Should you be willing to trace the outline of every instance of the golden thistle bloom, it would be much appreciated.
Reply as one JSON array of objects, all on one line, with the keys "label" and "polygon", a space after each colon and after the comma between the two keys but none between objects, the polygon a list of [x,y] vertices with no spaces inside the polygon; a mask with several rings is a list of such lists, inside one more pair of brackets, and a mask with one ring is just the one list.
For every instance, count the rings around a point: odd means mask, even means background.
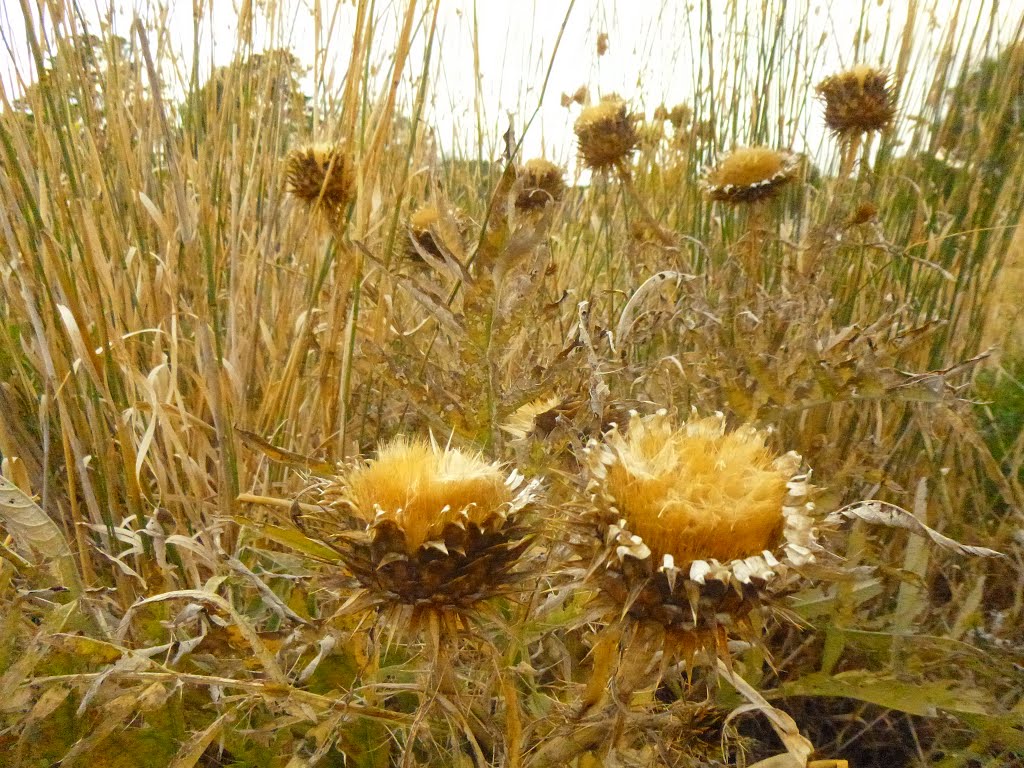
[{"label": "golden thistle bloom", "polygon": [[354,199],[356,186],[354,160],[343,144],[321,144],[298,148],[289,153],[286,162],[286,173],[289,192],[309,207],[334,213],[341,210]]},{"label": "golden thistle bloom", "polygon": [[814,561],[816,549],[807,476],[797,473],[802,459],[792,452],[778,457],[764,444],[765,434],[749,426],[726,432],[723,416],[691,420],[677,429],[662,411],[644,418],[632,416],[627,436],[614,427],[601,442],[592,441],[587,450],[590,489],[597,504],[593,519],[605,545],[606,568],[598,580],[604,594],[620,612],[661,625],[667,632],[692,639],[710,630],[720,642],[719,628],[743,628],[748,614],[786,584],[788,569]]},{"label": "golden thistle bloom", "polygon": [[795,177],[799,166],[798,156],[786,151],[775,150],[768,147],[745,147],[736,149],[724,158],[717,166],[706,173],[702,183],[703,188],[711,199],[731,203],[747,203],[769,198],[774,196]]},{"label": "golden thistle bloom", "polygon": [[534,502],[537,482],[526,483],[516,471],[507,476],[498,464],[486,462],[478,455],[417,440],[398,439],[381,447],[377,458],[357,465],[325,485],[323,514],[297,518],[301,527],[336,550],[366,592],[366,603],[463,609],[500,592],[515,579],[513,572],[518,559],[533,541],[532,532],[522,521],[522,512]]},{"label": "golden thistle bloom", "polygon": [[841,135],[859,134],[886,129],[893,122],[896,112],[896,95],[889,82],[889,75],[884,71],[865,65],[860,65],[851,69],[829,77],[817,85],[816,91],[825,101],[825,123],[835,133]]},{"label": "golden thistle bloom", "polygon": [[557,202],[561,200],[565,191],[565,186],[562,169],[556,165],[543,158],[535,158],[526,162],[520,171],[519,178],[519,189],[515,202],[515,207],[521,211],[535,210],[544,208],[549,202]]},{"label": "golden thistle bloom", "polygon": [[544,436],[551,432],[556,425],[561,408],[564,404],[563,399],[556,395],[538,398],[522,406],[508,416],[500,428],[511,436],[515,440],[523,440],[532,436]]},{"label": "golden thistle bloom", "polygon": [[576,121],[574,129],[578,139],[579,155],[585,165],[593,170],[605,170],[627,160],[637,145],[638,141],[634,118],[628,114],[625,102],[615,98],[605,98],[598,104],[585,108]]}]

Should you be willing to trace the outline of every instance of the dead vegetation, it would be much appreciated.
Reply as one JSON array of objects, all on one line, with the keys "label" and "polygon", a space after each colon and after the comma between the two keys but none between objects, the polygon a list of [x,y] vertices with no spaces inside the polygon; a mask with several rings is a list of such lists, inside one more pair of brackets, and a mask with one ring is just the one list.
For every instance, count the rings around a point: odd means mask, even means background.
[{"label": "dead vegetation", "polygon": [[[831,73],[749,53],[820,47],[779,3],[759,25],[734,8],[720,37],[735,73],[756,63],[771,104],[723,70],[700,69],[690,104],[654,109],[584,87],[563,101],[575,121],[586,186],[548,158],[524,159],[515,144],[446,149],[428,127],[440,46],[437,5],[382,10],[360,0],[329,41],[352,51],[347,70],[328,79],[318,58],[310,91],[299,59],[283,49],[256,51],[243,22],[235,61],[204,80],[169,50],[164,26],[135,21],[127,38],[84,27],[76,3],[42,2],[47,31],[29,14],[27,51],[39,74],[0,94],[0,624],[0,763],[16,766],[524,766],[905,765],[1012,765],[1024,760],[1024,557],[1020,361],[982,345],[1006,342],[1014,296],[999,292],[1024,208],[1021,34],[999,49],[987,16],[949,19],[939,50],[916,44],[914,10],[883,52],[893,64]],[[812,158],[791,151],[799,131],[832,113],[830,150]],[[394,24],[395,44],[385,55],[373,38],[382,12]],[[856,105],[832,102],[874,98],[870,125]],[[600,37],[596,51],[610,57],[624,41]],[[273,19],[280,8],[264,2],[243,9]]]}]

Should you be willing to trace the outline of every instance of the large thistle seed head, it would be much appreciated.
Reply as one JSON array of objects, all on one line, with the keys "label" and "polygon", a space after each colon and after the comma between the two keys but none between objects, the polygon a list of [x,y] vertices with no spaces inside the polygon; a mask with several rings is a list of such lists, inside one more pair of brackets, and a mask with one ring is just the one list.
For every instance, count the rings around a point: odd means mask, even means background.
[{"label": "large thistle seed head", "polygon": [[562,168],[543,158],[535,158],[526,162],[520,170],[518,181],[518,190],[515,201],[515,207],[521,211],[526,211],[542,209],[549,203],[558,203],[564,195],[566,187],[564,182]]},{"label": "large thistle seed head", "polygon": [[799,167],[799,158],[791,152],[764,147],[744,147],[735,149],[704,175],[701,184],[706,193],[711,199],[734,204],[749,203],[770,198],[776,195],[796,177]]},{"label": "large thistle seed head", "polygon": [[801,458],[793,453],[777,455],[765,445],[765,434],[749,426],[727,431],[723,417],[694,418],[677,428],[664,411],[645,417],[632,416],[625,436],[615,427],[600,441],[592,441],[586,453],[591,489],[595,502],[596,531],[603,540],[608,564],[599,582],[605,596],[634,618],[653,621],[672,631],[698,633],[721,627],[738,626],[787,582],[790,569],[814,561],[816,547],[807,476],[799,473]]},{"label": "large thistle seed head", "polygon": [[309,208],[335,213],[343,209],[355,199],[356,184],[354,159],[344,143],[312,145],[298,148],[289,153],[286,162],[286,174],[289,192]]},{"label": "large thistle seed head", "polygon": [[325,515],[304,527],[315,527],[316,536],[335,549],[363,587],[380,603],[465,608],[502,591],[513,579],[513,569],[533,538],[532,531],[523,520],[523,511],[535,501],[536,483],[526,483],[518,473],[506,474],[498,464],[485,461],[480,455],[420,440],[398,439],[381,447],[377,458],[355,465],[327,483],[323,490]]},{"label": "large thistle seed head", "polygon": [[837,135],[853,135],[884,130],[892,124],[896,113],[896,94],[890,83],[889,75],[885,71],[866,65],[859,65],[851,69],[829,77],[817,85],[816,90],[825,103],[825,123]]},{"label": "large thistle seed head", "polygon": [[626,103],[618,98],[609,97],[604,99],[600,103],[585,108],[575,122],[574,129],[578,139],[579,155],[585,166],[596,171],[603,171],[627,161],[637,145],[639,140],[634,117],[628,113]]}]

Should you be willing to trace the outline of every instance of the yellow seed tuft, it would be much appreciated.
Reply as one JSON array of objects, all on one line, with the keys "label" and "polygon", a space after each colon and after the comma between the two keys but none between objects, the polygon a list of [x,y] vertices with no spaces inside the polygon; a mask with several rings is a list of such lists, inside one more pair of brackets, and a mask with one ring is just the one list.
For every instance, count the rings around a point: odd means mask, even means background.
[{"label": "yellow seed tuft", "polygon": [[714,200],[735,203],[747,203],[773,197],[796,176],[799,165],[799,159],[790,152],[777,150],[767,147],[745,147],[736,149],[705,175],[702,185],[709,197]]},{"label": "yellow seed tuft", "polygon": [[602,100],[599,104],[585,108],[576,121],[574,128],[578,139],[579,153],[584,165],[596,171],[605,170],[628,160],[638,142],[634,118],[628,114],[625,102],[617,98],[608,97]]},{"label": "yellow seed tuft", "polygon": [[559,414],[559,407],[563,405],[563,399],[556,395],[538,398],[524,405],[509,415],[500,428],[516,440],[522,440],[535,435],[543,436],[549,433],[554,427]]},{"label": "yellow seed tuft", "polygon": [[478,454],[466,453],[454,448],[443,449],[423,441],[399,439],[382,447],[377,458],[350,472],[344,481],[346,487],[344,495],[354,513],[369,523],[390,519],[404,531],[408,553],[412,554],[427,541],[441,537],[446,524],[463,520],[479,524],[498,514],[513,497],[499,464],[484,461]]},{"label": "yellow seed tuft", "polygon": [[692,420],[676,430],[665,415],[661,414],[632,420],[626,437],[614,430],[607,436],[613,459],[608,465],[603,488],[626,521],[630,531],[640,537],[650,550],[656,564],[669,555],[680,568],[694,560],[716,559],[723,562],[752,556],[777,547],[782,541],[784,522],[782,507],[787,494],[787,484],[799,462],[791,455],[778,458],[765,446],[763,434],[750,426],[727,432],[721,417]]},{"label": "yellow seed tuft", "polygon": [[825,102],[825,123],[837,135],[853,135],[883,130],[891,125],[896,113],[896,95],[890,84],[888,72],[866,65],[859,65],[851,69],[829,77],[819,83],[816,89]]},{"label": "yellow seed tuft", "polygon": [[440,212],[435,206],[427,204],[419,207],[410,215],[409,222],[410,229],[417,233],[422,233],[429,232],[430,227],[437,223],[440,218]]}]

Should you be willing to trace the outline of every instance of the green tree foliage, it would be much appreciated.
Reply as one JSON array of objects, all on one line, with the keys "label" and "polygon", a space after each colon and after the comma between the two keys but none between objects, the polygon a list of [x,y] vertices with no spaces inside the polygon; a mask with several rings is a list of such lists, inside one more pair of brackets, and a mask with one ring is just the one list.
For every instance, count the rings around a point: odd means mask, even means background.
[{"label": "green tree foliage", "polygon": [[192,90],[181,109],[182,128],[189,136],[194,153],[198,151],[200,143],[211,138],[216,131],[235,130],[248,134],[256,129],[261,121],[266,121],[277,129],[260,141],[268,151],[282,152],[294,141],[293,132],[308,133],[312,126],[312,99],[303,91],[302,82],[308,68],[289,50],[278,48],[255,54],[240,56],[226,66],[216,68],[203,84]]},{"label": "green tree foliage", "polygon": [[965,70],[948,95],[949,110],[938,138],[941,149],[954,161],[971,165],[973,170],[988,179],[989,189],[995,189],[1012,170],[1019,156],[1024,136],[1024,90],[1020,86],[1024,73],[1024,45],[1018,44],[1006,48],[971,69]]}]

